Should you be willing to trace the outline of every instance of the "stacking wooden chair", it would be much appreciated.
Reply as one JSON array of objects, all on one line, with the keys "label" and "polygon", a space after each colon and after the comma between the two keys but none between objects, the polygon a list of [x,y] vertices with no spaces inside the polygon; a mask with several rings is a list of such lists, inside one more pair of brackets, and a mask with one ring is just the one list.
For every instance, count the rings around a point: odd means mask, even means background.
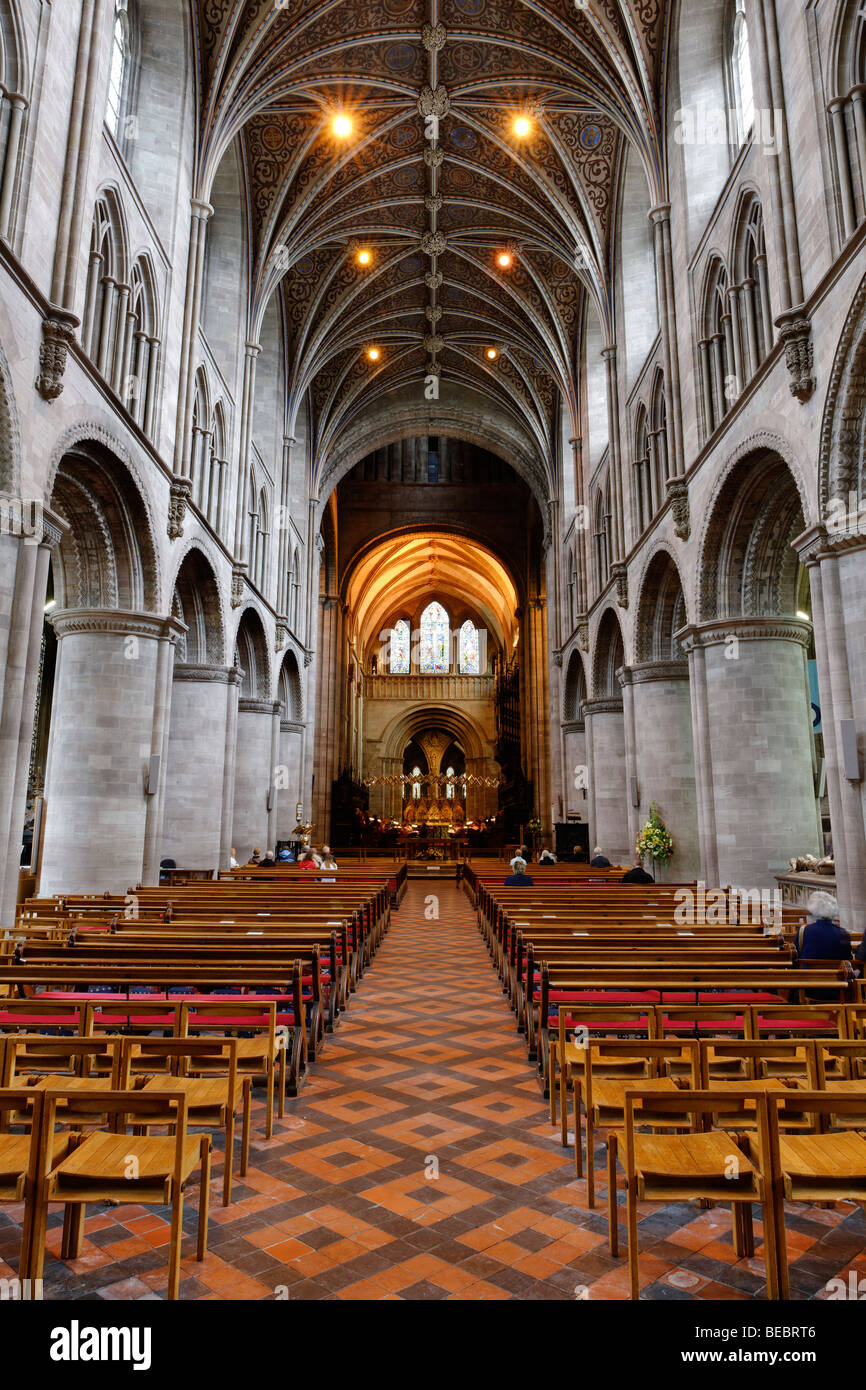
[{"label": "stacking wooden chair", "polygon": [[84,1033],[93,1036],[104,1032],[128,1035],[161,1033],[169,1037],[178,1034],[182,1003],[173,998],[157,999],[145,996],[134,1000],[123,998],[101,996],[89,1001],[85,1007]]},{"label": "stacking wooden chair", "polygon": [[[789,1298],[789,1283],[785,1237],[784,1200],[809,1203],[833,1203],[844,1201],[866,1204],[866,1134],[860,1131],[866,1110],[866,1083],[859,1092],[840,1092],[837,1088],[841,1083],[834,1083],[833,1091],[802,1091],[779,1093],[767,1097],[771,1170],[774,1178],[773,1211],[778,1251],[781,1298]],[[810,1116],[810,1132],[803,1134],[783,1133],[787,1113]]]},{"label": "stacking wooden chair", "polygon": [[60,1083],[75,1093],[75,1098],[69,1097],[58,1106],[59,1117],[64,1124],[85,1126],[109,1124],[108,1113],[94,1112],[90,1104],[81,1105],[82,1098],[100,1093],[110,1086],[119,1087],[121,1044],[120,1039],[47,1037],[19,1034],[8,1038],[3,1069],[4,1084],[24,1086],[42,1091]]},{"label": "stacking wooden chair", "polygon": [[[586,1046],[592,1037],[619,1036],[625,1033],[649,1040],[654,1037],[654,1015],[651,1007],[637,1006],[586,1006],[561,1004],[558,1009],[558,1031],[550,1040],[550,1123],[555,1126],[557,1117],[557,1090],[560,1098],[561,1136],[563,1147],[567,1146],[567,1093],[575,1072],[583,1074]],[[645,1074],[639,1058],[610,1056],[607,1070],[599,1071],[599,1075],[641,1076]]]},{"label": "stacking wooden chair", "polygon": [[[18,1276],[23,1288],[30,1277],[30,1263],[34,1198],[38,1166],[43,1096],[41,1092],[15,1087],[2,1086],[0,1090],[0,1204],[24,1203],[24,1215]],[[25,1131],[20,1134],[10,1132],[12,1122]]]},{"label": "stacking wooden chair", "polygon": [[[289,1044],[295,1039],[292,1032],[276,1031],[277,1002],[258,999],[254,996],[244,996],[242,1000],[211,1002],[200,998],[184,1001],[179,1026],[182,1037],[194,1032],[199,1037],[205,1032],[222,1036],[236,1036],[238,1041],[237,1064],[239,1074],[252,1077],[264,1075],[266,1088],[266,1138],[273,1136],[274,1098],[279,1068],[279,1092],[278,1113],[281,1119],[285,1112],[287,1056]],[[200,1069],[194,1065],[190,1074],[205,1076],[213,1074],[205,1058]]]},{"label": "stacking wooden chair", "polygon": [[[211,1136],[189,1136],[187,1129],[187,1096],[181,1089],[129,1091],[107,1089],[86,1099],[62,1082],[45,1090],[33,1218],[31,1277],[40,1281],[43,1275],[48,1207],[60,1202],[73,1209],[63,1253],[65,1259],[80,1256],[86,1205],[115,1201],[172,1207],[168,1297],[177,1300],[179,1288],[183,1209],[187,1183],[197,1168],[201,1170],[197,1257],[204,1260],[207,1244]],[[117,1132],[91,1132],[57,1163],[54,1147],[55,1128],[64,1102],[73,1101],[77,1107],[90,1105],[95,1115],[110,1114]],[[169,1137],[128,1134],[127,1128],[159,1123],[169,1113],[175,1134]]]},{"label": "stacking wooden chair", "polygon": [[[638,1226],[638,1202],[670,1203],[691,1200],[732,1205],[736,1249],[746,1228],[752,1249],[751,1205],[758,1202],[763,1206],[768,1298],[779,1299],[780,1288],[766,1092],[745,1087],[727,1093],[722,1089],[672,1092],[650,1086],[626,1094],[623,1131],[608,1134],[608,1152],[611,1187],[609,1205],[609,1238],[611,1254],[618,1255],[617,1201],[615,1184],[617,1158],[625,1171],[630,1298],[640,1297]],[[740,1111],[749,1099],[755,1107],[756,1131],[749,1153],[733,1134],[707,1126],[712,1117]],[[682,1128],[682,1114],[689,1116],[688,1133],[640,1133],[644,1126],[659,1127],[660,1120],[667,1115],[670,1128]]]},{"label": "stacking wooden chair", "polygon": [[[244,1177],[248,1169],[250,1136],[252,1078],[238,1075],[238,1038],[136,1039],[124,1039],[120,1072],[120,1086],[151,1094],[169,1088],[173,1091],[182,1090],[187,1098],[187,1126],[225,1131],[225,1159],[223,1179],[223,1205],[228,1206],[231,1200],[236,1116],[238,1108],[242,1108],[242,1136],[239,1174]],[[155,1115],[144,1128],[145,1132],[155,1126],[170,1126],[174,1123],[169,1105],[164,1113]],[[188,1072],[206,1070],[208,1076],[193,1076]]]},{"label": "stacking wooden chair", "polygon": [[854,1041],[848,1040],[841,1041],[819,1040],[815,1043],[813,1054],[814,1061],[811,1077],[811,1088],[833,1094],[860,1096],[863,1100],[862,1111],[831,1114],[827,1124],[827,1129],[853,1129],[866,1131],[866,1039]]},{"label": "stacking wooden chair", "polygon": [[[684,1094],[683,1084],[697,1089],[700,1077],[699,1044],[691,1038],[659,1041],[632,1041],[610,1040],[590,1044],[586,1050],[583,1074],[573,1073],[574,1107],[575,1173],[579,1179],[582,1175],[580,1104],[583,1097],[586,1154],[587,1204],[591,1209],[595,1204],[595,1171],[594,1150],[596,1132],[619,1128],[623,1123],[627,1097],[632,1091],[653,1086],[656,1091],[676,1095]],[[604,1075],[604,1069],[614,1062],[629,1058],[640,1061],[642,1074],[625,1080]],[[658,1123],[661,1128],[687,1128],[690,1120],[684,1110],[678,1116],[668,1108],[660,1114]],[[682,1064],[686,1060],[688,1073],[678,1081],[663,1074],[665,1066],[672,1061]],[[648,1124],[656,1123],[647,1113],[645,1120]],[[615,1181],[610,1193],[615,1201]]]}]

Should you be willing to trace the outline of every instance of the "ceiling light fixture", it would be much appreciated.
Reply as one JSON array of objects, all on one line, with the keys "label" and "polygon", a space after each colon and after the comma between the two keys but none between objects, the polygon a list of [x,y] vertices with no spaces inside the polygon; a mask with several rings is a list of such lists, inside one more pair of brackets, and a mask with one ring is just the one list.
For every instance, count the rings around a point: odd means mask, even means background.
[{"label": "ceiling light fixture", "polygon": [[497,263],[501,269],[509,269],[513,263],[513,257],[508,251],[502,251],[497,257]]},{"label": "ceiling light fixture", "polygon": [[380,359],[380,349],[377,347],[370,347],[367,352],[367,356],[370,361],[375,362]]},{"label": "ceiling light fixture", "polygon": [[516,117],[513,123],[513,130],[515,135],[520,138],[525,138],[530,134],[531,128],[531,121],[526,115]]},{"label": "ceiling light fixture", "polygon": [[357,259],[359,264],[366,267],[370,265],[372,260],[372,254],[370,250],[366,249],[361,249],[358,253]]},{"label": "ceiling light fixture", "polygon": [[345,114],[337,114],[332,121],[332,130],[334,135],[342,139],[348,137],[352,132],[353,127],[351,118]]},{"label": "ceiling light fixture", "polygon": [[496,348],[491,346],[487,349],[486,354],[488,360],[492,361],[496,360],[498,356],[498,352]]}]

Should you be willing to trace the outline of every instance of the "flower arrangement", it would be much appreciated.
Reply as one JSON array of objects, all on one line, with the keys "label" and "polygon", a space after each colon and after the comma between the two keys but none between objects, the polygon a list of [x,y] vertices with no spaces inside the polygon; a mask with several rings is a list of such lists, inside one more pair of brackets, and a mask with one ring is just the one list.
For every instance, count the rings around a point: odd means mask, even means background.
[{"label": "flower arrangement", "polygon": [[674,842],[660,817],[657,805],[653,802],[650,806],[649,818],[638,836],[636,843],[636,852],[642,857],[648,857],[664,865],[672,858],[674,851]]},{"label": "flower arrangement", "polygon": [[526,831],[533,836],[538,836],[542,834],[543,828],[541,820],[537,815],[533,814],[526,825]]}]

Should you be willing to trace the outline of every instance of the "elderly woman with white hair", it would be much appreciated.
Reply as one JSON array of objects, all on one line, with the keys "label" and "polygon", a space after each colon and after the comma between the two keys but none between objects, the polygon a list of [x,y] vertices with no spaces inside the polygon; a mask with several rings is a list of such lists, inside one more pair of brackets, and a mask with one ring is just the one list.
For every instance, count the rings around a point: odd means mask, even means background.
[{"label": "elderly woman with white hair", "polygon": [[835,898],[825,891],[815,891],[808,900],[805,908],[810,920],[799,928],[796,938],[796,946],[800,959],[837,960],[852,960],[852,945],[849,933],[840,926],[838,905]]}]

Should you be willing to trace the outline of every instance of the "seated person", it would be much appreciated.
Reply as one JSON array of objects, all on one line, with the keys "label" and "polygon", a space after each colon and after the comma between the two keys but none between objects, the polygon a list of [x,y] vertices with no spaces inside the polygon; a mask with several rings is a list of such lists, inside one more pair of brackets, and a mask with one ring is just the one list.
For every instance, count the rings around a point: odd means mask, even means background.
[{"label": "seated person", "polygon": [[512,867],[514,871],[504,882],[504,886],[534,886],[533,879],[526,874],[527,865],[525,860],[521,858],[516,858],[512,862]]},{"label": "seated person", "polygon": [[634,861],[633,868],[622,877],[622,883],[639,884],[652,884],[655,880],[649,873],[644,870],[641,857],[637,856]]},{"label": "seated person", "polygon": [[299,867],[304,870],[314,870],[319,866],[314,851],[310,848],[306,848],[301,851],[298,860]]},{"label": "seated person", "polygon": [[549,864],[556,864],[557,861],[555,856],[549,847],[545,846],[542,850],[538,861],[540,865]]},{"label": "seated person", "polygon": [[278,853],[278,862],[283,863],[291,863],[295,862],[295,857],[289,846],[283,846]]},{"label": "seated person", "polygon": [[245,867],[258,866],[261,861],[261,851],[259,847],[254,847],[251,855]]},{"label": "seated person", "polygon": [[261,866],[273,866],[275,862],[274,850],[268,849],[260,862],[261,862]]},{"label": "seated person", "polygon": [[231,846],[230,857],[230,867],[235,868],[239,867],[238,862],[236,856],[236,848]]},{"label": "seated person", "polygon": [[825,960],[852,960],[852,946],[850,934],[838,924],[839,911],[836,899],[824,891],[816,891],[808,898],[806,910],[811,920],[799,928],[794,942],[800,959]]},{"label": "seated person", "polygon": [[601,847],[595,847],[593,851],[593,856],[590,861],[590,866],[597,868],[607,868],[611,867],[610,861],[603,853]]},{"label": "seated person", "polygon": [[323,846],[320,867],[324,869],[334,870],[338,868],[338,865],[334,858],[330,846]]},{"label": "seated person", "polygon": [[586,864],[587,861],[585,852],[581,844],[576,844],[573,850],[573,861],[576,863]]}]

